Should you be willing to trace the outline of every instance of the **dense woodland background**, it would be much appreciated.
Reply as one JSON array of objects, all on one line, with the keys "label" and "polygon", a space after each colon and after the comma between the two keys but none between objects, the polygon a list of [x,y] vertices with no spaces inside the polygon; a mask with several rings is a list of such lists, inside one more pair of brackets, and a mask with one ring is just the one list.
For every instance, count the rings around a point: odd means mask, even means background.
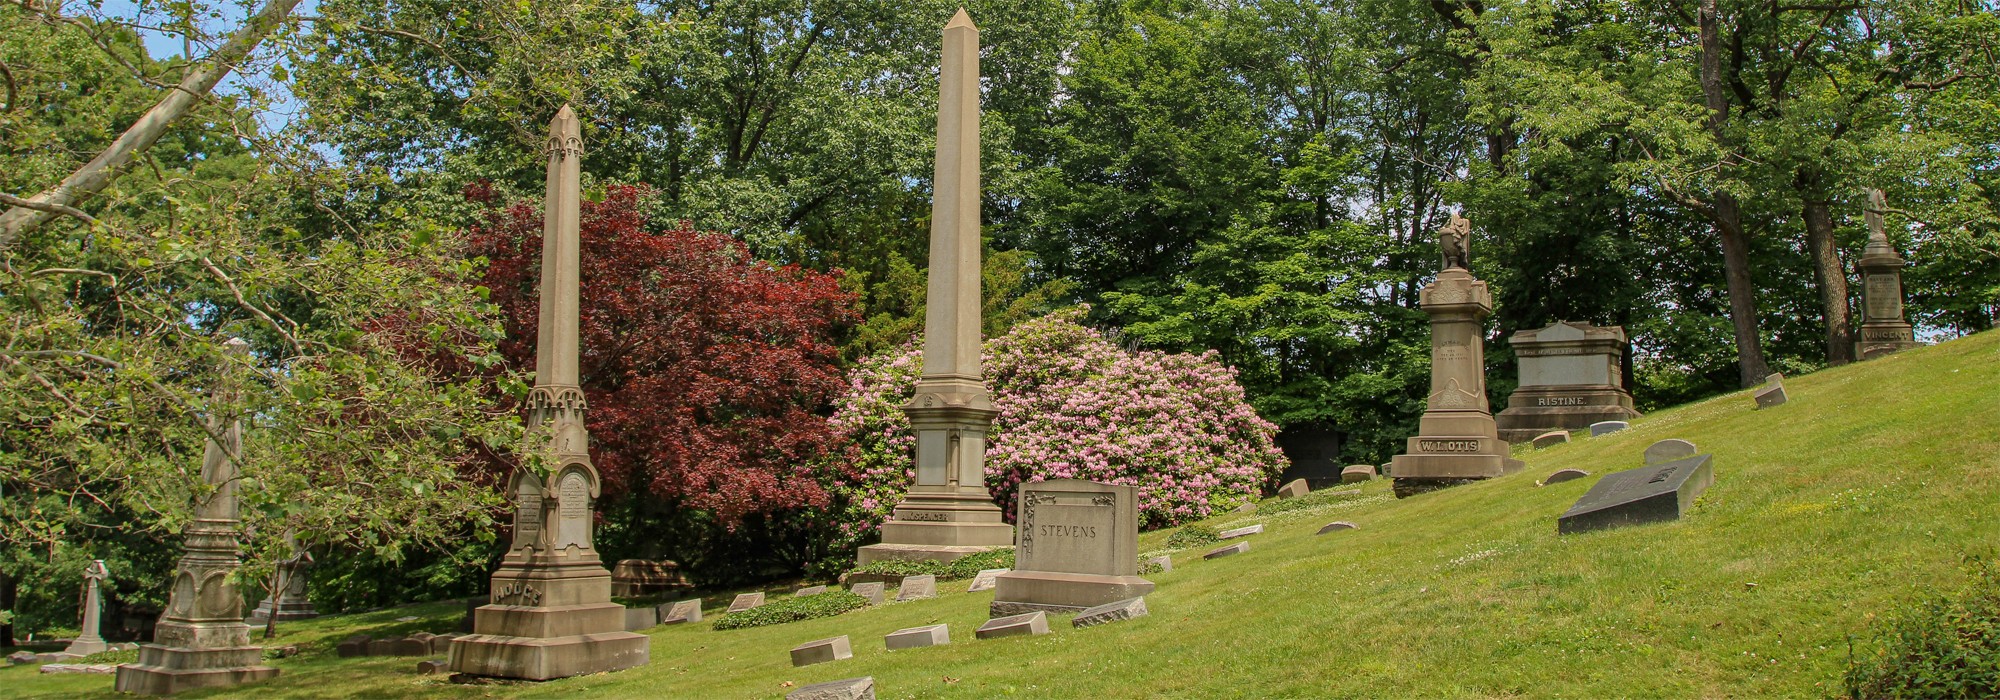
[{"label": "dense woodland background", "polygon": [[[620,300],[703,319],[753,303],[774,325],[636,325],[659,338],[796,329],[797,362],[838,370],[901,347],[921,326],[939,30],[956,3],[851,1],[390,3],[367,0],[95,3],[12,0],[0,4],[0,204],[31,204],[0,219],[0,605],[25,632],[74,624],[76,572],[92,557],[110,560],[120,607],[157,610],[195,483],[209,388],[226,371],[250,373],[251,443],[244,458],[253,578],[267,571],[288,531],[319,554],[313,595],[323,611],[477,593],[495,542],[492,472],[520,440],[512,405],[532,379],[518,348],[520,298],[488,284],[524,262],[488,253],[505,204],[540,198],[544,123],[565,102],[584,118],[586,190],[630,199],[603,236],[649,231],[730,251],[734,263],[683,279],[784,279],[812,298],[765,303],[749,292],[690,303],[655,286]],[[1432,232],[1455,210],[1475,222],[1474,269],[1496,292],[1487,359],[1496,409],[1514,385],[1506,334],[1565,320],[1621,325],[1632,335],[1631,387],[1643,411],[1737,388],[1772,371],[1796,373],[1851,360],[1864,186],[1887,191],[1891,237],[1906,256],[1910,319],[1931,339],[1992,328],[2000,314],[2000,16],[1991,0],[1406,0],[1199,2],[968,2],[981,28],[988,335],[1053,309],[1089,302],[1090,321],[1132,348],[1220,352],[1264,418],[1288,430],[1338,430],[1348,462],[1386,462],[1415,424],[1428,374],[1427,327],[1415,295],[1438,266]],[[603,506],[606,556],[673,556],[715,584],[800,572],[817,553],[796,551],[813,474],[794,474],[749,502],[717,497],[732,477],[626,487]],[[656,395],[691,407],[633,451],[691,450],[686,432],[737,419],[735,398]],[[768,409],[808,436],[828,409],[824,376]],[[699,347],[666,343],[648,361],[585,379],[602,391]],[[654,280],[648,243],[628,241],[603,273]],[[214,342],[234,334],[254,343],[254,366],[227,367]],[[751,474],[791,469],[768,454],[702,469]],[[139,34],[186,37],[181,56],[148,55]],[[705,375],[755,384],[749,373],[704,366]],[[68,178],[73,197],[39,199]]]}]

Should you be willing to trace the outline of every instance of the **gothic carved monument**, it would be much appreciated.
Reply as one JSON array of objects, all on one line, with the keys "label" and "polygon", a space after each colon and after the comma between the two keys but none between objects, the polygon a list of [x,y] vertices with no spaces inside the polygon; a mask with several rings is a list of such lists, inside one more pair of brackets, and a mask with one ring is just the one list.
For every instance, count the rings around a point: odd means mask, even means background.
[{"label": "gothic carved monument", "polygon": [[105,651],[110,648],[100,634],[101,606],[101,584],[110,574],[103,560],[94,560],[84,571],[86,589],[80,630],[78,635],[62,653],[80,656],[87,656]]},{"label": "gothic carved monument", "polygon": [[[242,621],[243,597],[231,578],[240,565],[240,514],[237,486],[242,450],[242,433],[236,367],[225,367],[215,389],[201,474],[210,491],[196,503],[195,518],[184,533],[183,554],[172,577],[168,603],[155,628],[154,643],[141,646],[138,662],[117,667],[116,690],[156,696],[194,688],[232,685],[275,678],[280,671],[261,664],[263,649],[250,641],[250,627]],[[240,339],[225,340],[225,355],[231,363],[248,361],[248,345]]]},{"label": "gothic carved monument", "polygon": [[1886,200],[1882,190],[1870,188],[1868,192],[1868,204],[1864,214],[1870,238],[1863,255],[1856,264],[1863,281],[1864,314],[1856,349],[1859,359],[1870,359],[1921,345],[1914,337],[1912,325],[1905,321],[1901,270],[1906,264],[1888,240],[1884,223]]},{"label": "gothic carved monument", "polygon": [[455,674],[541,680],[632,668],[649,661],[649,637],[625,631],[625,608],[610,600],[611,578],[593,545],[593,501],[599,494],[598,474],[588,454],[589,440],[584,424],[585,398],[579,385],[580,125],[573,111],[565,105],[550,123],[535,387],[529,396],[527,421],[537,454],[526,456],[507,487],[516,507],[511,543],[491,581],[489,604],[475,609],[473,634],[452,641],[448,668]]},{"label": "gothic carved monument", "polygon": [[1558,322],[1545,328],[1519,332],[1508,339],[1519,360],[1519,386],[1508,398],[1508,408],[1495,416],[1500,437],[1510,443],[1526,442],[1552,430],[1580,430],[1602,421],[1624,421],[1640,415],[1623,383],[1622,360],[1628,343],[1623,327],[1599,327],[1580,323]]},{"label": "gothic carved monument", "polygon": [[931,231],[923,371],[912,403],[904,408],[917,438],[915,453],[917,480],[882,530],[882,543],[861,548],[857,559],[861,564],[890,559],[951,560],[981,551],[1013,544],[1013,528],[1005,523],[984,482],[985,437],[998,411],[992,407],[981,364],[981,277],[978,31],[962,7],[944,28],[932,227]]},{"label": "gothic carved monument", "polygon": [[1485,282],[1478,280],[1468,271],[1470,222],[1456,215],[1439,232],[1444,268],[1420,293],[1420,306],[1430,317],[1432,340],[1432,381],[1418,436],[1408,439],[1406,453],[1393,458],[1390,471],[1399,498],[1469,481],[1495,477],[1521,469],[1522,463],[1509,457],[1509,445],[1500,439],[1487,401],[1483,357],[1483,319],[1492,312],[1492,299]]}]

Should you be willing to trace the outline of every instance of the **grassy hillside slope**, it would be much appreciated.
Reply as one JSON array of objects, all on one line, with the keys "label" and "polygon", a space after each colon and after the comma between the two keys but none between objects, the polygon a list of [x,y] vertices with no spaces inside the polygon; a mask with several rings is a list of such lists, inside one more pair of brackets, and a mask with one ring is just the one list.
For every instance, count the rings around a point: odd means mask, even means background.
[{"label": "grassy hillside slope", "polygon": [[[2000,332],[1789,380],[1790,404],[1758,412],[1746,391],[1646,416],[1625,432],[1520,455],[1529,465],[1521,474],[1399,501],[1378,480],[1357,497],[1314,494],[1309,508],[1219,517],[1215,527],[1265,523],[1248,554],[1204,562],[1196,550],[1175,553],[1175,571],[1156,575],[1150,617],[1080,631],[1055,618],[1051,636],[974,641],[990,593],[964,593],[965,582],[941,584],[941,597],[786,625],[718,633],[704,624],[653,629],[652,663],[637,670],[538,684],[455,685],[413,673],[414,659],[336,660],[329,645],[357,629],[375,629],[404,614],[430,614],[437,620],[405,624],[444,631],[455,612],[443,604],[294,624],[280,643],[304,643],[307,654],[274,662],[286,672],[278,681],[236,691],[261,697],[363,696],[773,698],[800,684],[872,674],[883,698],[1091,697],[1811,697],[1834,693],[1851,635],[1866,635],[1870,618],[1911,598],[1960,583],[1965,556],[1994,556],[2000,539]],[[1673,523],[1557,537],[1555,519],[1595,478],[1538,488],[1535,481],[1566,466],[1602,473],[1639,466],[1644,447],[1668,436],[1689,439],[1714,456],[1717,481],[1689,518]],[[108,676],[36,676],[31,667],[0,670],[0,696],[109,697]],[[856,658],[799,669],[790,667],[786,650],[800,642],[850,634]],[[949,622],[952,645],[889,653],[880,637],[900,627]],[[1355,521],[1362,529],[1315,536],[1318,526],[1335,519]],[[1163,548],[1168,531],[1143,536],[1141,550]]]}]

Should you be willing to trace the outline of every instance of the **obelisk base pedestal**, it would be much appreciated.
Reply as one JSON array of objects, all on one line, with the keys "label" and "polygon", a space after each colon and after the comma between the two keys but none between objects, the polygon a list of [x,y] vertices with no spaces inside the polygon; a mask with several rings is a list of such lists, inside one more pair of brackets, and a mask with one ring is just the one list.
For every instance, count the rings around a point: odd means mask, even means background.
[{"label": "obelisk base pedestal", "polygon": [[473,634],[452,640],[448,668],[454,674],[540,681],[626,669],[646,664],[650,657],[650,638],[625,630],[625,607],[610,601],[610,574],[593,555],[576,561],[552,562],[543,558],[567,555],[536,555],[537,562],[505,562],[492,578],[492,599],[503,601],[475,608]]},{"label": "obelisk base pedestal", "polygon": [[1143,596],[1155,589],[1154,583],[1138,576],[1122,576],[1017,570],[996,576],[994,598],[989,607],[989,616],[998,617],[1039,611],[1069,614],[1100,605]]},{"label": "obelisk base pedestal", "polygon": [[279,669],[261,665],[263,649],[256,646],[194,650],[149,644],[141,647],[138,663],[119,666],[116,671],[115,687],[117,691],[149,695],[166,695],[197,688],[229,686],[272,679],[279,675]]},{"label": "obelisk base pedestal", "polygon": [[1904,350],[1925,345],[1914,339],[1913,327],[1909,323],[1870,321],[1861,326],[1855,349],[1856,356],[1863,360],[1872,359]]},{"label": "obelisk base pedestal", "polygon": [[1014,546],[1014,528],[1003,521],[999,510],[985,494],[928,493],[912,492],[882,529],[882,543],[861,547],[857,556],[858,566],[885,560],[928,560],[946,562],[989,550]]},{"label": "obelisk base pedestal", "polygon": [[274,613],[278,623],[316,618],[318,614],[310,601],[284,601],[276,603],[267,598],[246,618],[246,623],[253,627],[260,627],[267,623]]},{"label": "obelisk base pedestal", "polygon": [[[540,681],[627,669],[643,665],[649,661],[649,637],[634,632],[618,631],[555,637],[526,637],[473,634],[453,640],[450,652],[450,669],[459,674]],[[609,610],[623,622],[624,607],[608,603]]]}]

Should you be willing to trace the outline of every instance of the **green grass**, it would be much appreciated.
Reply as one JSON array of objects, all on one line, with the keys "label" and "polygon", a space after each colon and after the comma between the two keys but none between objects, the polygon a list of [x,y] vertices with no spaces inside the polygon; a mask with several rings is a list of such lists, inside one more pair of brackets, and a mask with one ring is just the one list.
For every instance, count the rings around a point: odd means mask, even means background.
[{"label": "green grass", "polygon": [[[1838,693],[1850,635],[1868,639],[1874,616],[1964,584],[1964,557],[1995,555],[2000,520],[2000,332],[1987,334],[1786,381],[1791,403],[1758,412],[1746,391],[1646,416],[1622,433],[1525,453],[1525,472],[1398,502],[1382,480],[1365,484],[1359,497],[1329,498],[1278,513],[1227,514],[1204,524],[1218,528],[1265,523],[1247,554],[1204,562],[1199,548],[1174,552],[1176,570],[1156,575],[1149,617],[1082,630],[1054,619],[1050,636],[975,641],[990,593],[965,594],[965,582],[941,584],[939,598],[875,607],[832,617],[738,631],[713,631],[710,622],[651,629],[653,663],[630,671],[550,682],[460,686],[413,674],[414,659],[335,659],[330,644],[405,614],[434,615],[447,628],[460,609],[452,603],[295,623],[279,643],[304,643],[306,654],[273,662],[285,676],[235,693],[247,696],[776,698],[795,686],[844,677],[874,675],[881,698],[1146,697],[1820,697]],[[1638,466],[1645,446],[1669,436],[1690,439],[1715,457],[1716,484],[1681,522],[1557,537],[1555,519],[1595,478],[1537,488],[1536,480],[1567,466],[1603,473]],[[11,697],[110,697],[109,677],[35,675],[32,668],[0,669],[0,686]],[[795,670],[786,651],[799,642],[850,634],[856,658]],[[889,653],[880,637],[898,628],[948,622],[952,645]],[[1317,527],[1333,519],[1357,522],[1361,529],[1314,536]],[[1140,551],[1164,551],[1169,530],[1143,535]]]}]

